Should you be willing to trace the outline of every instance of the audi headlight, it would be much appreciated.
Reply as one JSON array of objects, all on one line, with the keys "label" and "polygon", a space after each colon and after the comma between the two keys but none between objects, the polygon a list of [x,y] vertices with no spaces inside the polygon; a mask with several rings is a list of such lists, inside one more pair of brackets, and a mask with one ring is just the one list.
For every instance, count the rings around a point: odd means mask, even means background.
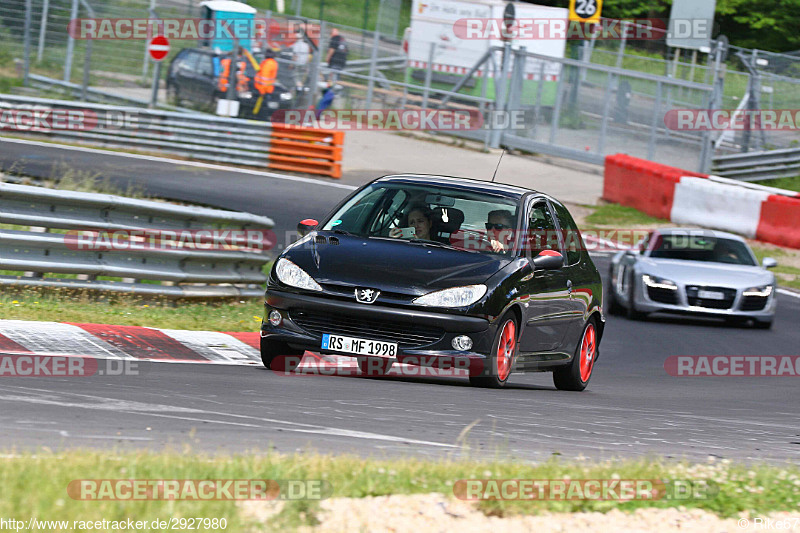
[{"label": "audi headlight", "polygon": [[417,298],[413,302],[414,304],[426,306],[452,308],[467,306],[473,304],[481,299],[487,293],[487,286],[480,284],[460,287],[456,287],[432,292]]},{"label": "audi headlight", "polygon": [[743,292],[743,296],[769,297],[773,290],[773,285],[766,285],[764,286],[756,287],[752,287],[747,289]]},{"label": "audi headlight", "polygon": [[280,93],[279,98],[280,100],[284,101],[288,101],[292,100],[292,94],[288,92],[282,92],[284,93]]},{"label": "audi headlight", "polygon": [[644,274],[642,278],[644,282],[648,287],[671,290],[677,290],[677,285],[673,281],[655,276]]},{"label": "audi headlight", "polygon": [[287,259],[281,257],[276,266],[276,273],[279,280],[285,284],[294,287],[307,290],[322,291],[322,287],[309,275],[302,269]]}]

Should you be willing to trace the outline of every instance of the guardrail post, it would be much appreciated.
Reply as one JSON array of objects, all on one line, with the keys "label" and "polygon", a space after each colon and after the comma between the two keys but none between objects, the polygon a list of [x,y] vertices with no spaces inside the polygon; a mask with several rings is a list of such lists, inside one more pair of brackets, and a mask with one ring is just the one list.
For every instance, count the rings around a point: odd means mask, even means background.
[{"label": "guardrail post", "polygon": [[47,17],[49,10],[49,0],[44,0],[41,19],[37,53],[37,62],[41,62],[42,60],[44,46],[47,26]]}]

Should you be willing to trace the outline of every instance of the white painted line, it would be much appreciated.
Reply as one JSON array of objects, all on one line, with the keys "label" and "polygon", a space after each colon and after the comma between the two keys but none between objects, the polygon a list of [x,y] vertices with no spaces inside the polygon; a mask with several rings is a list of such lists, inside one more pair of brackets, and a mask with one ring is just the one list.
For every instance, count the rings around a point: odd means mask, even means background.
[{"label": "white painted line", "polygon": [[241,173],[253,176],[260,176],[289,181],[312,184],[350,190],[354,190],[359,187],[350,185],[294,176],[286,175],[263,171],[244,169],[236,167],[194,161],[180,160],[156,156],[118,152],[87,147],[81,147],[27,140],[0,137],[0,141],[37,146],[92,153],[137,159],[210,169]]},{"label": "white painted line", "polygon": [[789,296],[796,298],[800,298],[800,293],[784,289],[778,288],[776,292]]}]

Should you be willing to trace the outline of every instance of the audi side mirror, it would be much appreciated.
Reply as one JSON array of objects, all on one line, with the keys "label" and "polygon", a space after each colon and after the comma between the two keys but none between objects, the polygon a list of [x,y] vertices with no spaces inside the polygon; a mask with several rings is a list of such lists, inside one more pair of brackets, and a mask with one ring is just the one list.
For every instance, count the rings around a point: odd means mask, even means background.
[{"label": "audi side mirror", "polygon": [[312,231],[317,227],[319,223],[317,220],[308,218],[310,219],[305,219],[298,223],[297,230],[301,237],[306,235]]},{"label": "audi side mirror", "polygon": [[559,252],[552,250],[544,250],[532,260],[536,270],[557,270],[563,267],[563,257]]},{"label": "audi side mirror", "polygon": [[778,265],[777,261],[773,258],[769,257],[764,257],[762,261],[762,266],[767,269],[776,267]]}]

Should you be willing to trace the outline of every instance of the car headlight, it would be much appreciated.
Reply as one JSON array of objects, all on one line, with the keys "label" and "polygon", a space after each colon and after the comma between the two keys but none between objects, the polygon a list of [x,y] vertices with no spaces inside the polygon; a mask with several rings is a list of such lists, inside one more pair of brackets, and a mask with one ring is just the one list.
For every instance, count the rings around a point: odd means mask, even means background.
[{"label": "car headlight", "polygon": [[487,292],[487,286],[480,284],[460,287],[456,287],[432,292],[412,300],[414,304],[427,306],[453,308],[467,306],[479,301]]},{"label": "car headlight", "polygon": [[292,94],[288,92],[282,92],[284,93],[280,93],[279,98],[283,101],[288,101],[292,100]]},{"label": "car headlight", "polygon": [[677,285],[673,281],[655,276],[645,274],[642,277],[643,282],[649,287],[662,289],[673,290],[677,290]]},{"label": "car headlight", "polygon": [[322,287],[309,275],[302,269],[287,259],[281,257],[276,266],[276,273],[279,280],[285,284],[293,287],[310,290],[318,291],[322,291]]},{"label": "car headlight", "polygon": [[743,292],[743,296],[769,297],[773,290],[773,285],[766,285],[764,286],[756,287],[752,287],[747,289]]}]

